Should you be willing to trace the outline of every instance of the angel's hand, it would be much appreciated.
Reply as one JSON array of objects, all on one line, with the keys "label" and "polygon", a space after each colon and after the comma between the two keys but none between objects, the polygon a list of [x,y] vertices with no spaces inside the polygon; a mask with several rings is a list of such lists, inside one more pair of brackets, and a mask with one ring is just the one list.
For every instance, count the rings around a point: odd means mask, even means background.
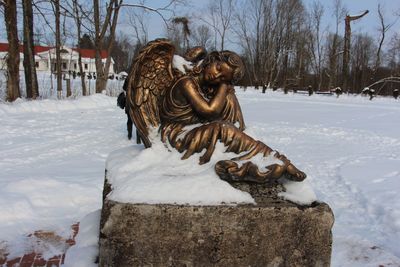
[{"label": "angel's hand", "polygon": [[235,94],[235,89],[233,85],[229,84],[228,87],[228,94]]},{"label": "angel's hand", "polygon": [[224,91],[227,93],[225,94],[235,93],[235,90],[233,85],[225,83],[221,83],[219,87],[219,89]]}]

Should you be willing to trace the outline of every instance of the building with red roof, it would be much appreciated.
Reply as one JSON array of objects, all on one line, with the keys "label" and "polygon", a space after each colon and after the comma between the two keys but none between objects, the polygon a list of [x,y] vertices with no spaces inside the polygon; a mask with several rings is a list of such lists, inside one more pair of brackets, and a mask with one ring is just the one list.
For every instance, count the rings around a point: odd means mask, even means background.
[{"label": "building with red roof", "polygon": [[[83,72],[89,75],[96,75],[95,58],[95,49],[88,49],[70,48],[62,45],[61,50],[61,67],[63,73],[80,73],[78,62],[79,54],[81,55]],[[55,47],[45,46],[34,46],[35,62],[37,71],[50,71],[54,73],[56,68],[55,65],[56,55],[56,51]],[[8,43],[0,43],[0,69],[6,69],[6,58],[8,51]],[[23,70],[23,45],[20,45],[20,70]],[[105,64],[108,53],[104,49],[101,53],[103,64]],[[114,74],[114,60],[111,59],[109,74]]]}]

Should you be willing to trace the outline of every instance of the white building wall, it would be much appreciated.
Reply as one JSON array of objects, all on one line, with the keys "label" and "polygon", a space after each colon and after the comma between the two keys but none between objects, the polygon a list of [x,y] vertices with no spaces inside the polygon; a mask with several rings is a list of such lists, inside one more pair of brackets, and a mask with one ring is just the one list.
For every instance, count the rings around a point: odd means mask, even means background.
[{"label": "white building wall", "polygon": [[[40,53],[35,56],[36,71],[51,71],[54,69],[55,59],[56,58],[54,49]],[[62,59],[61,65],[61,69],[63,72],[74,71],[77,73],[79,72],[78,57],[78,53],[68,48],[62,48],[70,50],[70,54],[63,54]],[[82,64],[83,72],[90,74],[96,73],[96,66],[94,58],[82,58]],[[0,52],[0,69],[7,70],[7,64],[6,60],[7,52]],[[24,54],[20,53],[20,60],[19,69],[24,71],[23,55]],[[115,60],[111,59],[109,74],[115,74],[114,69],[114,61]],[[105,64],[105,59],[103,59],[103,64]]]},{"label": "white building wall", "polygon": [[[7,52],[0,52],[0,69],[2,70],[6,70],[7,68],[7,63],[6,59],[7,55]],[[24,70],[23,65],[23,53],[20,53],[20,59],[19,66],[19,70]]]},{"label": "white building wall", "polygon": [[[55,49],[51,49],[48,51],[42,52],[35,55],[35,62],[37,71],[50,71],[54,70],[55,58]],[[62,47],[62,49],[68,51],[68,53],[62,53],[62,59],[61,68],[63,73],[67,73],[70,71],[78,73],[80,71],[78,63],[78,58],[79,54],[75,51],[71,49],[66,47]],[[90,74],[96,73],[95,58],[82,58],[82,64],[83,72]],[[0,52],[0,70],[7,70],[7,65],[6,60],[7,52]],[[19,69],[24,71],[23,64],[23,53],[20,53],[20,60]],[[114,62],[112,58],[111,61],[109,74],[114,74]],[[105,59],[101,60],[105,63]]]}]

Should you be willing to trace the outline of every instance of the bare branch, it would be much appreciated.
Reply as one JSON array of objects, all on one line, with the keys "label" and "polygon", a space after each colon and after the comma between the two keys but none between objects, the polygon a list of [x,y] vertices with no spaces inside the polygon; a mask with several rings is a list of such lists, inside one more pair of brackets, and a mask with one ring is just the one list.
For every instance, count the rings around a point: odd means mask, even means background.
[{"label": "bare branch", "polygon": [[162,13],[162,11],[169,11],[173,12],[168,8],[176,1],[170,1],[169,4],[168,4],[162,8],[155,8],[151,7],[141,4],[122,4],[121,7],[126,7],[141,8],[149,11],[154,12],[160,16],[167,28],[169,27],[168,23],[166,19]]}]

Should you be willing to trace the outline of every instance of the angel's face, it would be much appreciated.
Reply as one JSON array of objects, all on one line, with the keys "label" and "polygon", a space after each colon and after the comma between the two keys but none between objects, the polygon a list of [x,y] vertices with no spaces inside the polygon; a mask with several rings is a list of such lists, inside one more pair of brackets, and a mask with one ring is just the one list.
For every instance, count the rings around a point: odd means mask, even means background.
[{"label": "angel's face", "polygon": [[225,62],[221,61],[217,61],[211,63],[205,67],[204,72],[204,80],[208,83],[213,84],[217,84],[224,83],[232,81],[233,77],[233,71],[232,67]]}]

